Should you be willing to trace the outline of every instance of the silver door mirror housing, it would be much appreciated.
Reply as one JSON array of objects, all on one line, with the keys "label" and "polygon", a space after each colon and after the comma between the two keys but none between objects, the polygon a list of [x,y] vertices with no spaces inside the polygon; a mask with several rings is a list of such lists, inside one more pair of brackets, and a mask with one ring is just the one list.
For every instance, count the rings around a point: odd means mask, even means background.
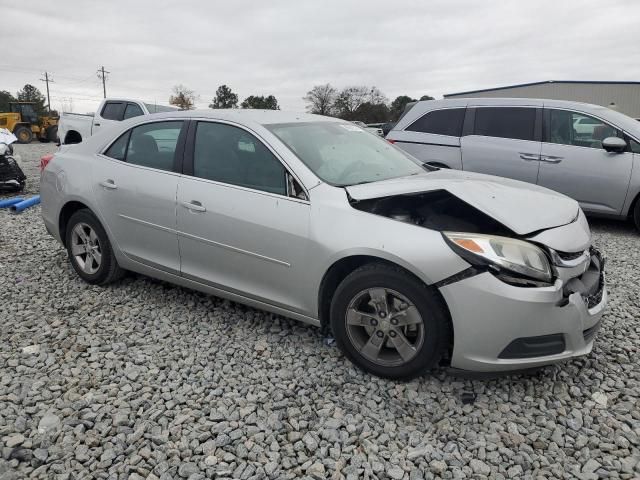
[{"label": "silver door mirror housing", "polygon": [[607,152],[611,152],[618,153],[623,152],[627,147],[627,143],[624,139],[617,137],[606,137],[602,142],[602,146]]}]

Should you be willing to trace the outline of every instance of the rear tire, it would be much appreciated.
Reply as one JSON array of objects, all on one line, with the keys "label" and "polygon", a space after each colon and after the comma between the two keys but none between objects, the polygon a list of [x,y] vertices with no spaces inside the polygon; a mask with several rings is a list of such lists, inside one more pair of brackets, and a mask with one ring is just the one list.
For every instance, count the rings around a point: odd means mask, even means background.
[{"label": "rear tire", "polygon": [[636,201],[635,208],[634,206],[633,219],[636,227],[640,232],[640,198]]},{"label": "rear tire", "polygon": [[70,218],[65,231],[65,242],[70,261],[77,274],[87,283],[97,285],[105,285],[121,278],[124,274],[124,270],[119,267],[107,235],[103,227],[93,213],[87,209],[81,209],[74,213]]},{"label": "rear tire", "polygon": [[28,128],[24,126],[19,126],[21,127],[16,128],[13,134],[17,137],[18,143],[25,144],[31,143],[33,139],[33,135],[32,131]]},{"label": "rear tire", "polygon": [[52,125],[54,126],[49,126],[46,131],[46,136],[49,142],[56,142],[58,138],[58,126],[56,125]]},{"label": "rear tire", "polygon": [[407,380],[423,374],[437,365],[443,356],[451,340],[451,329],[446,307],[434,291],[400,268],[389,265],[374,263],[358,268],[346,277],[337,288],[332,300],[330,320],[332,330],[339,348],[354,364],[373,375],[398,380]]}]

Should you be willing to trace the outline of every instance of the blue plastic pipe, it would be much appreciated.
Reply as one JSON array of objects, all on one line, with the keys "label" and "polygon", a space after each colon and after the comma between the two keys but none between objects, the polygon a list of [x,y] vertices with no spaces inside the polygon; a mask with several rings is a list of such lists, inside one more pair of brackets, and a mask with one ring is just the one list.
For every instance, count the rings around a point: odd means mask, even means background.
[{"label": "blue plastic pipe", "polygon": [[25,200],[24,200],[9,207],[12,214],[13,213],[19,213],[27,208],[40,203],[40,195],[37,195]]},{"label": "blue plastic pipe", "polygon": [[0,200],[0,208],[7,208],[24,200],[24,198],[22,197],[14,197],[8,199]]}]

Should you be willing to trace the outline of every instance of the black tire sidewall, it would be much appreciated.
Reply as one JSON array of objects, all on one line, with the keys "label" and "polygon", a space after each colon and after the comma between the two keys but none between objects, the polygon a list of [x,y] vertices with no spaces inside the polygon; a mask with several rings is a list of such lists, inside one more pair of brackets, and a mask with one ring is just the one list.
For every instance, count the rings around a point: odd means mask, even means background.
[{"label": "black tire sidewall", "polygon": [[[33,140],[33,132],[29,129],[27,127],[21,126],[23,127],[18,127],[15,131],[14,135],[18,138],[18,143],[24,144],[28,144],[32,142]],[[29,141],[23,143],[20,139],[20,133],[23,129],[29,133]]]},{"label": "black tire sidewall", "polygon": [[[88,210],[84,209],[74,213],[69,220],[65,233],[65,243],[71,265],[79,276],[86,282],[92,284],[103,284],[109,277],[113,262],[116,262],[107,234],[95,215]],[[71,251],[71,237],[73,229],[79,223],[84,223],[90,226],[95,232],[98,238],[102,258],[100,266],[94,274],[89,274],[83,271],[77,263]]]},{"label": "black tire sidewall", "polygon": [[640,197],[636,202],[634,209],[633,216],[633,218],[636,229],[640,231]]},{"label": "black tire sidewall", "polygon": [[[424,373],[437,365],[448,345],[450,333],[448,316],[442,302],[433,291],[417,279],[399,269],[384,265],[374,265],[361,268],[349,274],[337,288],[331,303],[331,326],[336,342],[342,351],[351,361],[364,370],[377,376],[399,380],[408,380]],[[425,332],[424,341],[417,355],[405,365],[392,367],[380,366],[364,358],[351,343],[346,330],[345,313],[352,298],[363,290],[374,287],[383,287],[397,291],[408,298],[416,307],[422,316]]]}]

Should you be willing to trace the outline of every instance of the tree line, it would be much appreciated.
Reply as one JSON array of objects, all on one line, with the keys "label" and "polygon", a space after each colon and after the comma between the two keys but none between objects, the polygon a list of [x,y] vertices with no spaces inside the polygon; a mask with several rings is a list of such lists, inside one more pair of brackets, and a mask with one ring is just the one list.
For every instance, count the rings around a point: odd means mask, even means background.
[{"label": "tree line", "polygon": [[[350,86],[339,90],[328,83],[314,86],[303,98],[307,104],[307,110],[312,113],[336,117],[351,121],[358,120],[367,123],[380,123],[397,121],[408,103],[420,100],[434,100],[430,95],[424,95],[418,99],[413,98],[407,95],[400,95],[390,102],[387,98],[377,87],[359,86]],[[246,109],[268,109],[279,110],[278,100],[272,95],[264,96],[250,95],[240,103],[238,95],[227,85],[222,85],[216,90],[216,94],[209,105],[211,109],[241,108]],[[198,98],[195,92],[182,85],[176,85],[169,99],[169,103],[183,110],[193,109]]]},{"label": "tree line", "polygon": [[[359,86],[350,86],[339,90],[328,83],[314,86],[303,98],[307,103],[308,112],[323,115],[333,116],[347,120],[358,120],[367,123],[380,123],[397,121],[408,103],[418,101],[418,100],[406,95],[397,96],[393,101],[389,102],[387,98],[377,87]],[[428,95],[423,95],[419,100],[433,100],[434,98]]]},{"label": "tree line", "polygon": [[[276,97],[272,95],[251,95],[247,97],[239,104],[239,97],[226,85],[221,85],[218,88],[214,97],[208,106],[212,109],[242,108],[245,109],[267,109],[280,110]],[[194,91],[182,85],[177,85],[173,87],[173,92],[169,99],[170,104],[176,106],[182,110],[190,110],[195,108],[195,103],[199,97]]]}]

